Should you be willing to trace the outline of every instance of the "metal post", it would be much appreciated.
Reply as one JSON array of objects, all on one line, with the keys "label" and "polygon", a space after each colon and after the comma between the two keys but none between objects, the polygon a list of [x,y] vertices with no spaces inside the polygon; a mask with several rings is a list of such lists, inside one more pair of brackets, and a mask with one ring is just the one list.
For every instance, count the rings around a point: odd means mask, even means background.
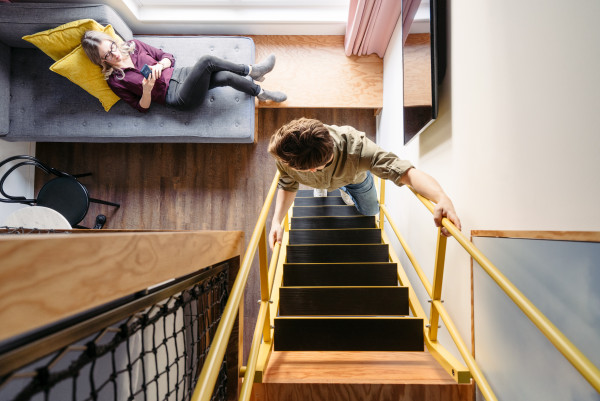
[{"label": "metal post", "polygon": [[437,341],[437,337],[439,317],[439,313],[434,303],[436,301],[440,301],[441,297],[446,249],[447,237],[442,234],[441,227],[438,230],[438,237],[436,249],[436,253],[432,293],[432,300],[430,310],[430,318],[429,337],[431,341]]},{"label": "metal post", "polygon": [[385,215],[382,209],[382,205],[386,204],[385,203],[385,184],[386,180],[379,178],[380,182],[380,186],[379,203],[380,207],[379,218],[379,227],[382,231],[384,228]]},{"label": "metal post", "polygon": [[268,248],[266,226],[263,226],[261,236],[259,242],[259,260],[261,292],[261,303],[266,303],[267,305],[265,323],[263,327],[263,337],[265,342],[271,342],[271,338],[269,309],[268,305],[271,291],[269,287],[267,246]]}]

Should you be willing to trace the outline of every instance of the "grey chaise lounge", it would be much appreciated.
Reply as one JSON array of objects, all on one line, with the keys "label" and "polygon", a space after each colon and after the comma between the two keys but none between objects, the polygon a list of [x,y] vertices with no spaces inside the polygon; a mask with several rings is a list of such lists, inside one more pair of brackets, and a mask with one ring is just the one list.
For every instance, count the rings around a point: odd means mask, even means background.
[{"label": "grey chaise lounge", "polygon": [[141,114],[121,100],[108,112],[104,111],[99,101],[65,78],[49,70],[53,60],[20,37],[56,27],[65,23],[81,19],[94,19],[103,25],[111,24],[117,33],[126,40],[136,38],[174,54],[178,66],[192,65],[201,55],[210,54],[241,63],[253,63],[255,51],[252,39],[245,37],[163,36],[135,36],[123,19],[111,7],[104,5],[64,3],[0,3],[0,138],[9,141],[70,142],[183,142],[250,143],[254,141],[255,98],[230,88],[216,88],[209,91],[208,97],[199,109],[192,112],[182,112],[160,105],[153,105],[148,113]]}]

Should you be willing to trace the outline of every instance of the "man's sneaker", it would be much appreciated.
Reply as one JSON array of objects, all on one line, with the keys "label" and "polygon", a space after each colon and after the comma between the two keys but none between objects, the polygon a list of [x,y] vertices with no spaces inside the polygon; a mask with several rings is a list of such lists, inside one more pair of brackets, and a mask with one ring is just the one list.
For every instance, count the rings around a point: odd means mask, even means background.
[{"label": "man's sneaker", "polygon": [[327,190],[325,189],[316,189],[315,187],[314,192],[314,197],[327,197]]},{"label": "man's sneaker", "polygon": [[340,189],[340,192],[342,199],[346,205],[352,206],[354,203],[352,199],[349,194],[344,191]]}]

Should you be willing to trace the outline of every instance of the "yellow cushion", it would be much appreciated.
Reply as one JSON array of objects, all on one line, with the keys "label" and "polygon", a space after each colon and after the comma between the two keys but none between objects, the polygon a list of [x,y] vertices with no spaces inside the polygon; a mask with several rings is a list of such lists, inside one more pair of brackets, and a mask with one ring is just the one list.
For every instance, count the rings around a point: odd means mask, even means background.
[{"label": "yellow cushion", "polygon": [[55,61],[59,60],[69,54],[81,43],[81,39],[86,30],[92,30],[103,31],[104,27],[93,19],[83,19],[64,24],[53,29],[36,33],[31,35],[24,36],[21,38],[36,46]]},{"label": "yellow cushion", "polygon": [[[101,68],[92,62],[87,56],[81,45],[78,45],[68,54],[53,64],[49,69],[67,78],[95,97],[98,98],[107,112],[120,99],[109,87],[101,72]],[[107,34],[115,38],[116,42],[122,42],[122,39],[117,36],[110,24],[101,30]]]}]

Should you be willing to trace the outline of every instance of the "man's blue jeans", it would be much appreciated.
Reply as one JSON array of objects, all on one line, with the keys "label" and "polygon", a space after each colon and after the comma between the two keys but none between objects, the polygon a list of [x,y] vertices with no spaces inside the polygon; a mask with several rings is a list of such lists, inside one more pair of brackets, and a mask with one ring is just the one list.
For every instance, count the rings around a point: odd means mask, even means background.
[{"label": "man's blue jeans", "polygon": [[367,170],[367,177],[362,183],[354,184],[349,184],[339,189],[345,191],[352,198],[359,213],[363,215],[376,215],[379,211],[379,205],[377,199],[377,195],[372,174]]}]

